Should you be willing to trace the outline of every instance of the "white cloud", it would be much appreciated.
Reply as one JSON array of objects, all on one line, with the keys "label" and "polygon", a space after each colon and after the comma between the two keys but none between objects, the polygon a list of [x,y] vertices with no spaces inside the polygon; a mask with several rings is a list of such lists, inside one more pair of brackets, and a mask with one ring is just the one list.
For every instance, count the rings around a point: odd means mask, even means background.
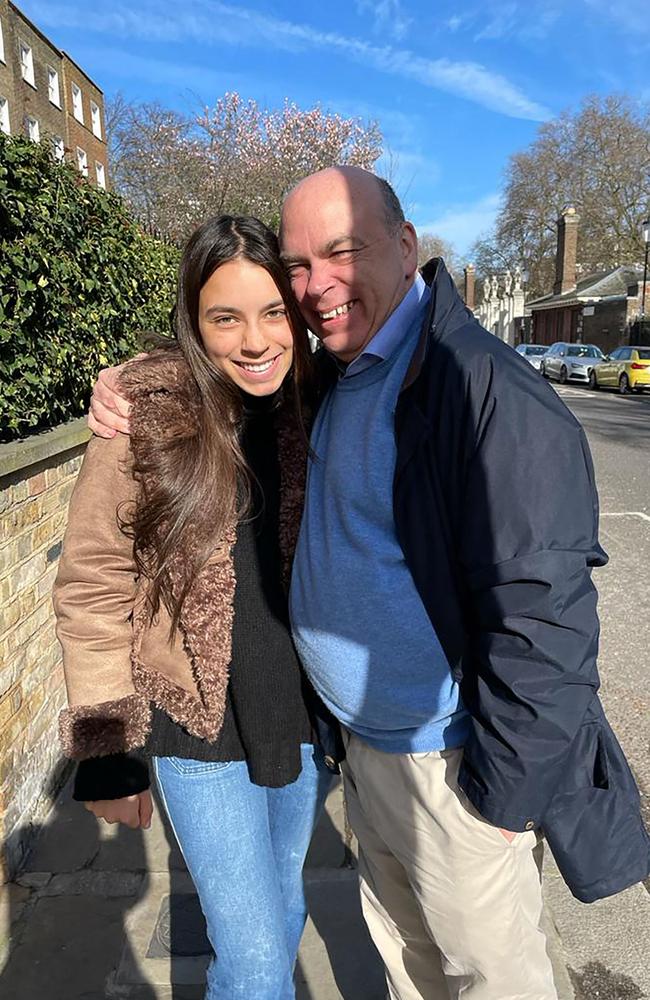
[{"label": "white cloud", "polygon": [[524,42],[545,39],[563,12],[561,0],[483,0],[482,4],[473,8],[466,7],[462,14],[453,16],[445,22],[445,26],[453,33],[462,27],[472,31],[474,42],[513,40]]},{"label": "white cloud", "polygon": [[499,3],[483,17],[484,24],[480,31],[475,35],[475,40],[496,40],[512,33],[513,29],[517,27],[519,19],[518,2]]},{"label": "white cloud", "polygon": [[[241,46],[271,45],[280,50],[291,51],[317,49],[347,57],[359,64],[401,79],[410,79],[428,88],[439,90],[470,101],[507,116],[537,121],[545,120],[551,115],[544,106],[532,100],[503,76],[475,62],[423,58],[406,49],[372,45],[362,40],[317,30],[306,25],[280,20],[243,7],[236,7],[212,0],[196,0],[192,8],[181,11],[176,3],[168,0],[154,4],[148,0],[136,12],[124,6],[94,14],[90,27],[95,31],[124,38],[154,38],[160,41],[178,41],[190,39],[200,44],[217,43]],[[30,7],[34,17],[44,25],[73,28],[89,28],[86,12],[67,4],[45,3],[40,0]]]},{"label": "white cloud", "polygon": [[644,48],[650,46],[650,34],[648,30],[648,7],[647,0],[619,0],[615,5],[607,0],[584,0],[585,6],[608,21],[614,29],[630,36],[632,41],[637,45]]},{"label": "white cloud", "polygon": [[458,15],[454,15],[445,22],[445,26],[449,31],[454,32],[460,28],[464,22],[464,18]]},{"label": "white cloud", "polygon": [[411,19],[407,17],[402,8],[400,0],[354,0],[357,11],[364,17],[372,15],[375,33],[390,33],[395,39],[400,40],[405,36],[411,23]]},{"label": "white cloud", "polygon": [[430,232],[452,243],[461,255],[466,254],[477,238],[492,228],[501,205],[501,197],[499,193],[490,193],[473,202],[451,206],[435,217],[421,223],[416,223],[416,227],[420,233]]}]

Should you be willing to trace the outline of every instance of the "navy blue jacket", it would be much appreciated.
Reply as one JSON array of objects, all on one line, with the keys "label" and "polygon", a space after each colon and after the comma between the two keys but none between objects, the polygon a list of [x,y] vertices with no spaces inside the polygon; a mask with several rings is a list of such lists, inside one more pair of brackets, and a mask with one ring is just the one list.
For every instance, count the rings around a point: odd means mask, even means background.
[{"label": "navy blue jacket", "polygon": [[639,796],[632,774],[598,700],[597,658],[599,627],[591,569],[608,561],[597,540],[598,504],[592,461],[583,429],[552,389],[516,352],[483,329],[464,305],[442,261],[432,260],[422,272],[432,291],[426,322],[398,401],[395,420],[397,459],[394,481],[394,515],[397,534],[411,574],[454,673],[473,721],[458,781],[480,813],[492,824],[513,831],[541,827],[567,885],[578,899],[589,903],[644,879],[650,869],[650,840],[641,820]]}]

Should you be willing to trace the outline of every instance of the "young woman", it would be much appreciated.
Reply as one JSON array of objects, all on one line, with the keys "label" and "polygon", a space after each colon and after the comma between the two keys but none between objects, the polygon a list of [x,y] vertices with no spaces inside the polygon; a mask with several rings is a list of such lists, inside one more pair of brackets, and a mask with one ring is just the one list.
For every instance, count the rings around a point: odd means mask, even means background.
[{"label": "young woman", "polygon": [[311,366],[307,332],[293,300],[273,234],[257,220],[224,216],[207,221],[192,235],[181,260],[172,344],[125,368],[120,382],[131,403],[131,435],[90,441],[71,502],[68,526],[54,594],[69,702],[60,720],[65,753],[79,761],[74,793],[98,818],[146,827],[151,819],[148,765],[150,758],[163,803],[197,889],[215,956],[208,972],[206,999],[287,1000],[294,997],[293,970],[306,915],[301,868],[341,745],[326,713],[305,682],[290,638],[286,593],[302,505],[308,439],[300,415]]}]

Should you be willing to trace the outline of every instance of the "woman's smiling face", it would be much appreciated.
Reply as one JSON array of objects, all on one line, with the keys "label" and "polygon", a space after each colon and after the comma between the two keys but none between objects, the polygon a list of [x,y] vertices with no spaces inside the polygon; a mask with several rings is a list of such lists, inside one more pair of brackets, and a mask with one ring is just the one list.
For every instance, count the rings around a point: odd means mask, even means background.
[{"label": "woman's smiling face", "polygon": [[293,356],[293,336],[283,299],[272,277],[263,267],[241,259],[234,259],[218,267],[201,289],[199,300],[199,329],[205,350],[212,363],[238,386],[249,394],[259,396],[269,395],[279,388],[291,367]]}]

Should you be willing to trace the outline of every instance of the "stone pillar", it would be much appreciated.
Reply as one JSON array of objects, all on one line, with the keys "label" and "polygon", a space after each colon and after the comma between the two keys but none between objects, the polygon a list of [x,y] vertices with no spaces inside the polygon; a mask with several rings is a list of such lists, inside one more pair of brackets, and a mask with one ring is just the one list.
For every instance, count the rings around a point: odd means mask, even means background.
[{"label": "stone pillar", "polygon": [[556,260],[556,278],[553,290],[553,295],[559,295],[576,288],[577,241],[579,217],[573,205],[568,205],[563,210],[557,222],[558,234]]},{"label": "stone pillar", "polygon": [[464,297],[465,305],[473,312],[475,308],[475,270],[473,265],[470,263],[464,268]]}]

